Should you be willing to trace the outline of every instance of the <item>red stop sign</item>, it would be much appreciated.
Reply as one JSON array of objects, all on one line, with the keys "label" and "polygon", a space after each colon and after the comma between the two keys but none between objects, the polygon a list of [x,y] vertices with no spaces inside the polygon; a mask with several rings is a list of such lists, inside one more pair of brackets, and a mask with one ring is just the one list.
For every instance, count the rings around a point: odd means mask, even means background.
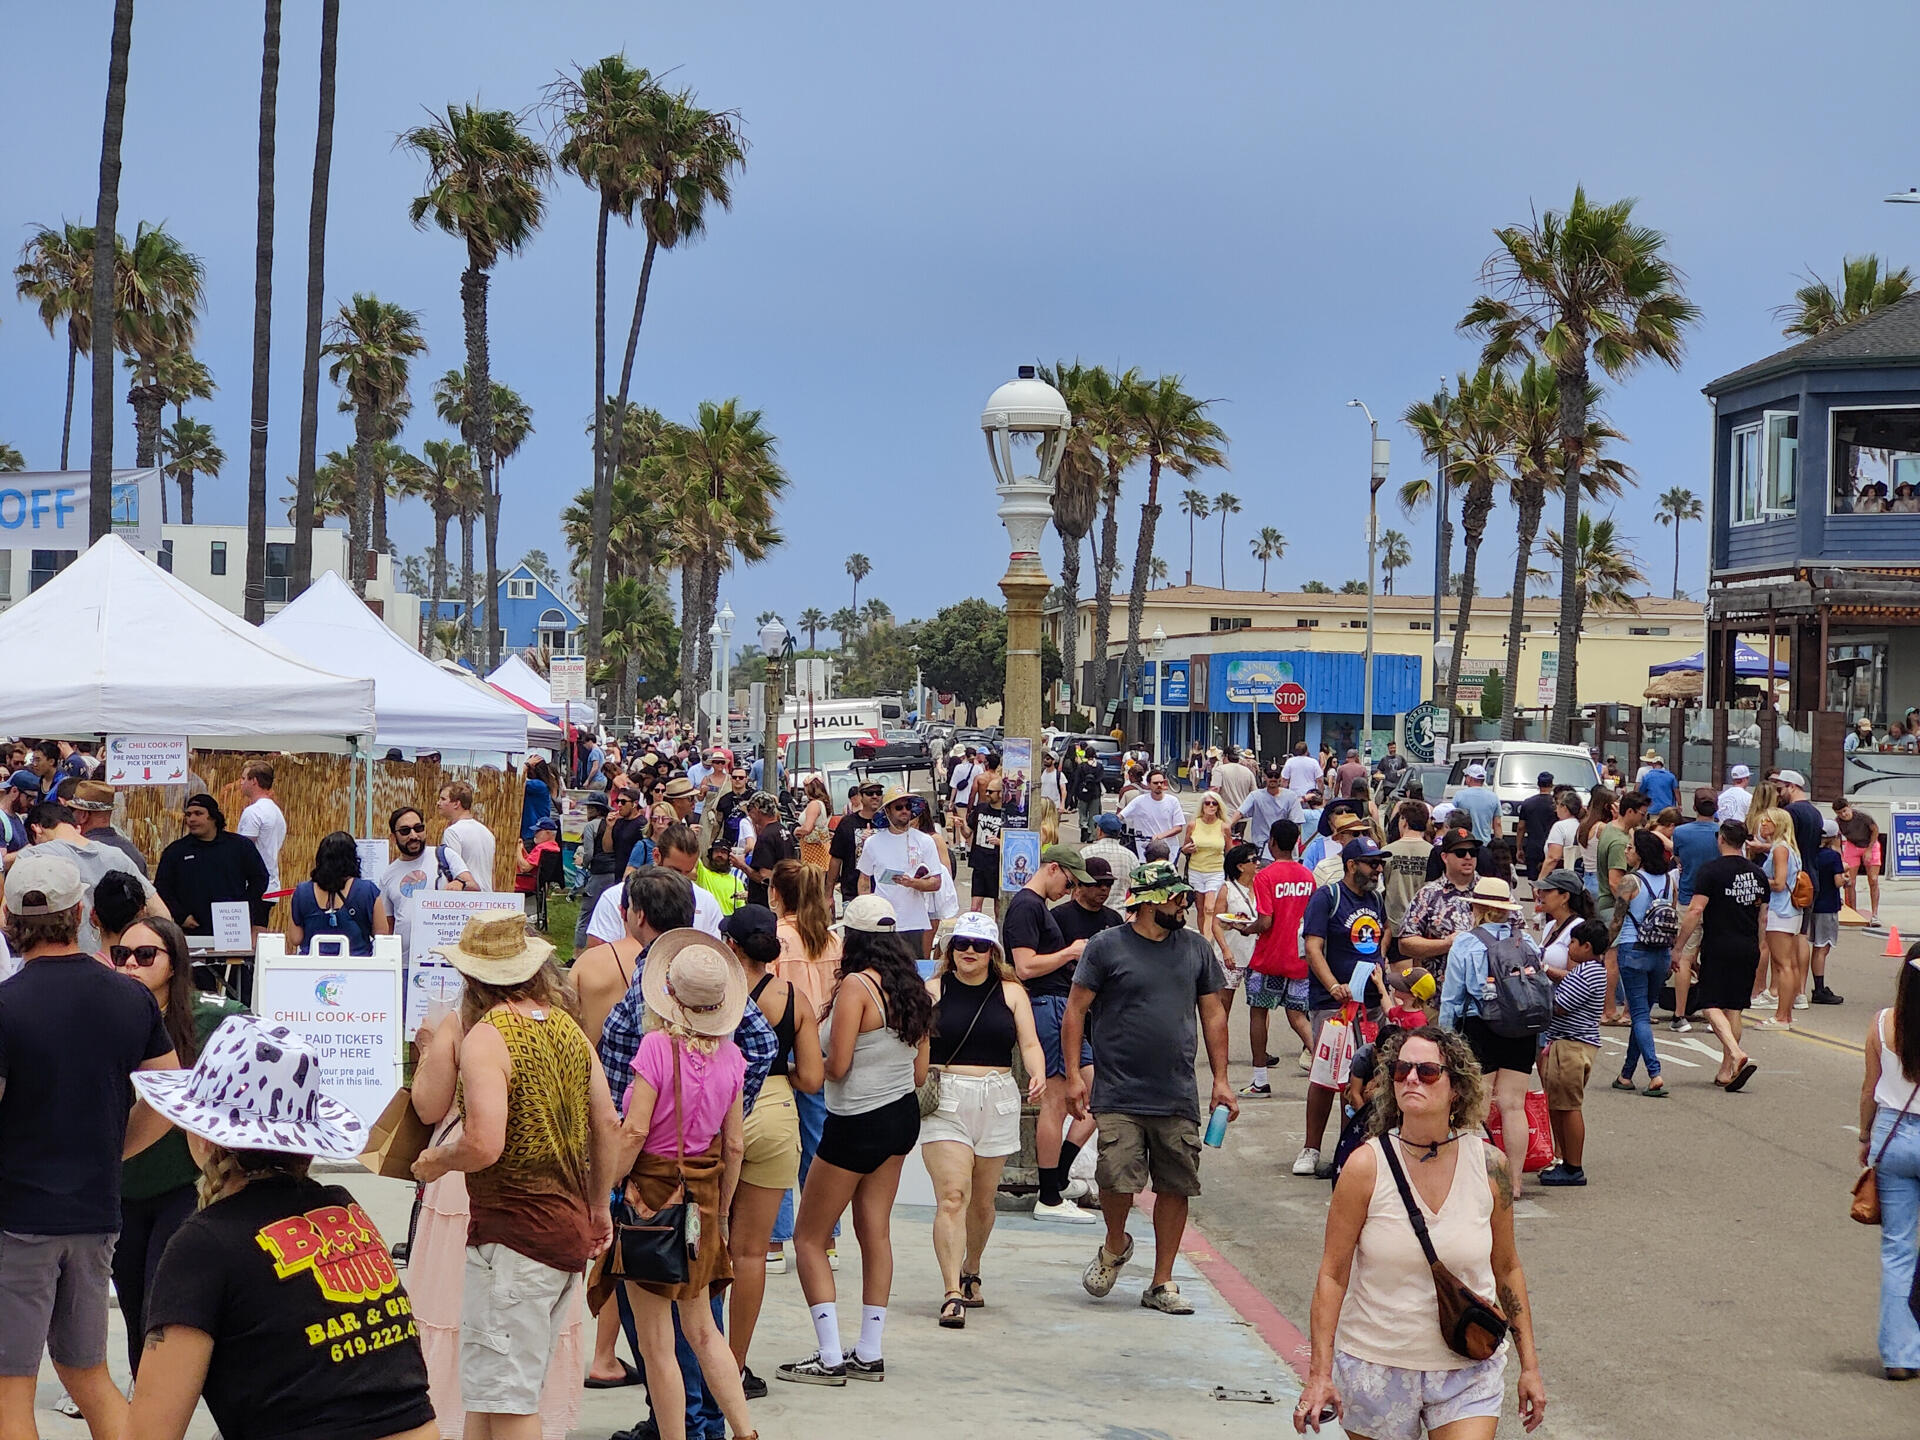
[{"label": "red stop sign", "polygon": [[1308,694],[1303,686],[1293,681],[1284,681],[1274,689],[1273,702],[1280,719],[1290,723],[1300,719],[1308,704]]}]

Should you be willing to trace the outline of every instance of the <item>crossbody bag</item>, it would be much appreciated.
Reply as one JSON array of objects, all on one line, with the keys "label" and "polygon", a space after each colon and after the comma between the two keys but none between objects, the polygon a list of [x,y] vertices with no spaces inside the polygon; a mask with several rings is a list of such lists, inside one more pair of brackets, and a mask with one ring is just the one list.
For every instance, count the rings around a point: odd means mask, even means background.
[{"label": "crossbody bag", "polygon": [[[1852,1189],[1850,1217],[1860,1224],[1877,1225],[1882,1224],[1882,1214],[1877,1182],[1877,1168],[1892,1140],[1914,1105],[1916,1097],[1920,1097],[1920,1082],[1917,1082],[1882,1142],[1877,1155],[1863,1168]],[[1876,1016],[1876,1041],[1879,1037],[1881,1018]]]},{"label": "crossbody bag", "polygon": [[1492,1358],[1509,1333],[1510,1323],[1498,1305],[1467,1287],[1437,1256],[1423,1215],[1400,1162],[1391,1135],[1381,1135],[1381,1147],[1433,1277],[1436,1290],[1440,1331],[1450,1351],[1477,1362]]},{"label": "crossbody bag", "polygon": [[625,1281],[669,1285],[684,1285],[689,1278],[690,1214],[694,1208],[688,1199],[684,1163],[684,1109],[682,1101],[680,1045],[675,1039],[671,1041],[676,1119],[676,1168],[678,1184],[666,1203],[649,1213],[634,1203],[625,1189],[613,1213],[614,1242],[606,1273]]},{"label": "crossbody bag", "polygon": [[[930,1066],[926,1078],[916,1090],[919,1112],[922,1119],[928,1118],[938,1110],[941,1096],[941,1072],[939,1068]],[[989,986],[977,1007],[975,1015],[955,1050],[964,1049],[994,991]]]}]

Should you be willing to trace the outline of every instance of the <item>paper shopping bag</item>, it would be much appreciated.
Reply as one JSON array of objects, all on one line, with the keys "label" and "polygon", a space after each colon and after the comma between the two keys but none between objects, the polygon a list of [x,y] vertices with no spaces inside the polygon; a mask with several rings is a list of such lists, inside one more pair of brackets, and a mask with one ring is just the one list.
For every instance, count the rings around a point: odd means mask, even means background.
[{"label": "paper shopping bag", "polygon": [[370,1129],[368,1141],[359,1158],[361,1164],[373,1173],[386,1178],[412,1179],[412,1164],[430,1143],[430,1127],[418,1117],[412,1106],[410,1090],[402,1088],[394,1094]]},{"label": "paper shopping bag", "polygon": [[1355,1045],[1352,1028],[1343,1018],[1332,1018],[1322,1026],[1309,1076],[1310,1084],[1336,1090],[1344,1087],[1347,1082]]}]

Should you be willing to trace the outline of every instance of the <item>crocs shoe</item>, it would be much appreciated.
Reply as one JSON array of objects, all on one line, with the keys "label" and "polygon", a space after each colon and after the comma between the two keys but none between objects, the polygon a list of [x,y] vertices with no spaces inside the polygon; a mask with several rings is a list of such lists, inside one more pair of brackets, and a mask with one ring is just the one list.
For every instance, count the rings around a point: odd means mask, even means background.
[{"label": "crocs shoe", "polygon": [[1193,1307],[1181,1294],[1176,1284],[1168,1282],[1150,1288],[1143,1293],[1140,1302],[1143,1308],[1148,1308],[1172,1315],[1190,1315],[1194,1313]]},{"label": "crocs shoe", "polygon": [[1082,1284],[1088,1294],[1096,1298],[1103,1298],[1109,1294],[1116,1283],[1119,1271],[1133,1256],[1135,1249],[1134,1239],[1129,1235],[1125,1251],[1117,1257],[1110,1254],[1103,1243],[1098,1247],[1096,1256],[1083,1271]]}]

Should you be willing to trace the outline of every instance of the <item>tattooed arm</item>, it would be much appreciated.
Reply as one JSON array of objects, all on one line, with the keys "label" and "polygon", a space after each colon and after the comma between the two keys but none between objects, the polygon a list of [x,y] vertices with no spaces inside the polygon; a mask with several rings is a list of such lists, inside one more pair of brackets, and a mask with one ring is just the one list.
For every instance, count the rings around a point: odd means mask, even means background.
[{"label": "tattooed arm", "polygon": [[1491,1262],[1496,1284],[1496,1299],[1509,1322],[1515,1350],[1521,1365],[1517,1401],[1525,1429],[1530,1432],[1543,1422],[1546,1399],[1533,1332],[1525,1280],[1513,1233],[1514,1190],[1507,1160],[1498,1150],[1485,1146],[1486,1166],[1493,1198]]},{"label": "tattooed arm", "polygon": [[139,1375],[124,1431],[127,1440],[181,1440],[191,1421],[204,1384],[214,1345],[211,1335],[185,1325],[173,1324],[151,1330],[146,1336]]}]

